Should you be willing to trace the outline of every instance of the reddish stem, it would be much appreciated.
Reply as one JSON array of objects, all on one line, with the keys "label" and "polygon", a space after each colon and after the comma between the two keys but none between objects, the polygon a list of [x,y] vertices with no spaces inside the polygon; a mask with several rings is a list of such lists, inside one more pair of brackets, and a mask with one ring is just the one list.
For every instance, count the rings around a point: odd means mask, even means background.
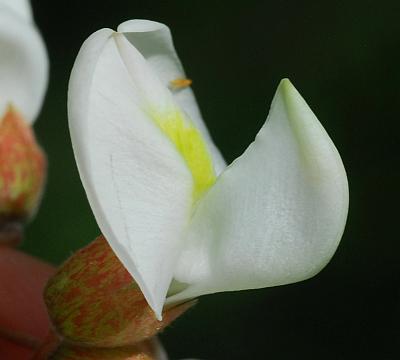
[{"label": "reddish stem", "polygon": [[10,341],[16,344],[27,348],[34,349],[38,349],[40,345],[40,343],[39,339],[35,338],[36,337],[30,335],[4,329],[0,328],[0,338]]},{"label": "reddish stem", "polygon": [[32,360],[45,360],[49,359],[50,355],[54,353],[57,349],[61,343],[61,339],[58,335],[54,330],[50,330],[50,331],[45,340],[37,350]]},{"label": "reddish stem", "polygon": [[23,228],[22,224],[18,221],[4,221],[4,219],[0,217],[0,246],[9,246],[14,247],[18,245],[22,242],[23,234]]}]

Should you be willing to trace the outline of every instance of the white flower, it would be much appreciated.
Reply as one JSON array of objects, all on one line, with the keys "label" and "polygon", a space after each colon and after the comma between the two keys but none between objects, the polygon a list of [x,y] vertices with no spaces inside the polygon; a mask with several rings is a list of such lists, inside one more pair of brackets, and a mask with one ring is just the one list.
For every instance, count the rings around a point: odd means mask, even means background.
[{"label": "white flower", "polygon": [[47,85],[48,77],[48,60],[46,50],[42,39],[33,21],[31,8],[29,0],[0,0],[0,119],[2,118],[8,105],[13,105],[23,116],[28,123],[32,123],[38,114],[42,104]]},{"label": "white flower", "polygon": [[268,119],[244,154],[227,167],[204,126],[192,92],[189,88],[170,90],[171,81],[186,78],[174,48],[169,30],[165,25],[150,21],[134,20],[119,25],[118,32],[105,28],[91,35],[82,46],[71,74],[68,105],[71,136],[81,178],[99,226],[119,258],[138,283],[148,302],[160,319],[164,302],[171,303],[215,292],[267,287],[300,281],[316,274],[326,265],[336,250],[344,229],[348,207],[348,187],[344,167],[335,146],[313,113],[289,80],[282,80],[273,99]]}]

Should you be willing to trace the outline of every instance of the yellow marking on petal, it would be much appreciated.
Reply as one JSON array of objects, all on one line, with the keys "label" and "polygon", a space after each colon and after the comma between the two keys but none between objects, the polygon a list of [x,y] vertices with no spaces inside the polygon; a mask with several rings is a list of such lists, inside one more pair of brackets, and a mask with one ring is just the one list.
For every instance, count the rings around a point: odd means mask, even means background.
[{"label": "yellow marking on petal", "polygon": [[205,141],[200,132],[191,122],[186,120],[180,111],[177,110],[167,114],[158,114],[152,118],[159,127],[168,137],[172,142],[185,161],[192,174],[194,182],[193,193],[193,202],[197,201],[207,189],[213,185],[216,179],[211,156],[209,152]]},{"label": "yellow marking on petal", "polygon": [[177,78],[177,79],[170,81],[170,88],[173,90],[179,90],[188,87],[192,84],[192,80],[191,79],[181,78]]}]

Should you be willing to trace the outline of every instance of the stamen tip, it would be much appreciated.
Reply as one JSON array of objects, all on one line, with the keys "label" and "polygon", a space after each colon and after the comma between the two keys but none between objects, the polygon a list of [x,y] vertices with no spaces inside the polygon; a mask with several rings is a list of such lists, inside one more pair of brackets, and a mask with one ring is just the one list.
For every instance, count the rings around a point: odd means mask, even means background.
[{"label": "stamen tip", "polygon": [[192,85],[192,81],[191,79],[183,78],[178,78],[171,81],[170,80],[169,88],[172,90],[178,90],[186,88]]}]

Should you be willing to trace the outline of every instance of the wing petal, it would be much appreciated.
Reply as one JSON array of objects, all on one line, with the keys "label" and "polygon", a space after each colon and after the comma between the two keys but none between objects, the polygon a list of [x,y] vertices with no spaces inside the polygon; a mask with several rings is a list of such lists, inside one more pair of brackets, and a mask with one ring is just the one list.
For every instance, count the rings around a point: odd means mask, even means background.
[{"label": "wing petal", "polygon": [[344,230],[348,208],[348,185],[345,171],[338,151],[318,120],[301,96],[288,80],[283,80],[276,93],[267,121],[245,153],[226,169],[198,206],[191,225],[186,246],[181,256],[175,275],[175,280],[188,285],[186,289],[171,297],[170,302],[215,292],[266,287],[290,283],[306,279],[318,273],[328,262],[335,252]]}]

